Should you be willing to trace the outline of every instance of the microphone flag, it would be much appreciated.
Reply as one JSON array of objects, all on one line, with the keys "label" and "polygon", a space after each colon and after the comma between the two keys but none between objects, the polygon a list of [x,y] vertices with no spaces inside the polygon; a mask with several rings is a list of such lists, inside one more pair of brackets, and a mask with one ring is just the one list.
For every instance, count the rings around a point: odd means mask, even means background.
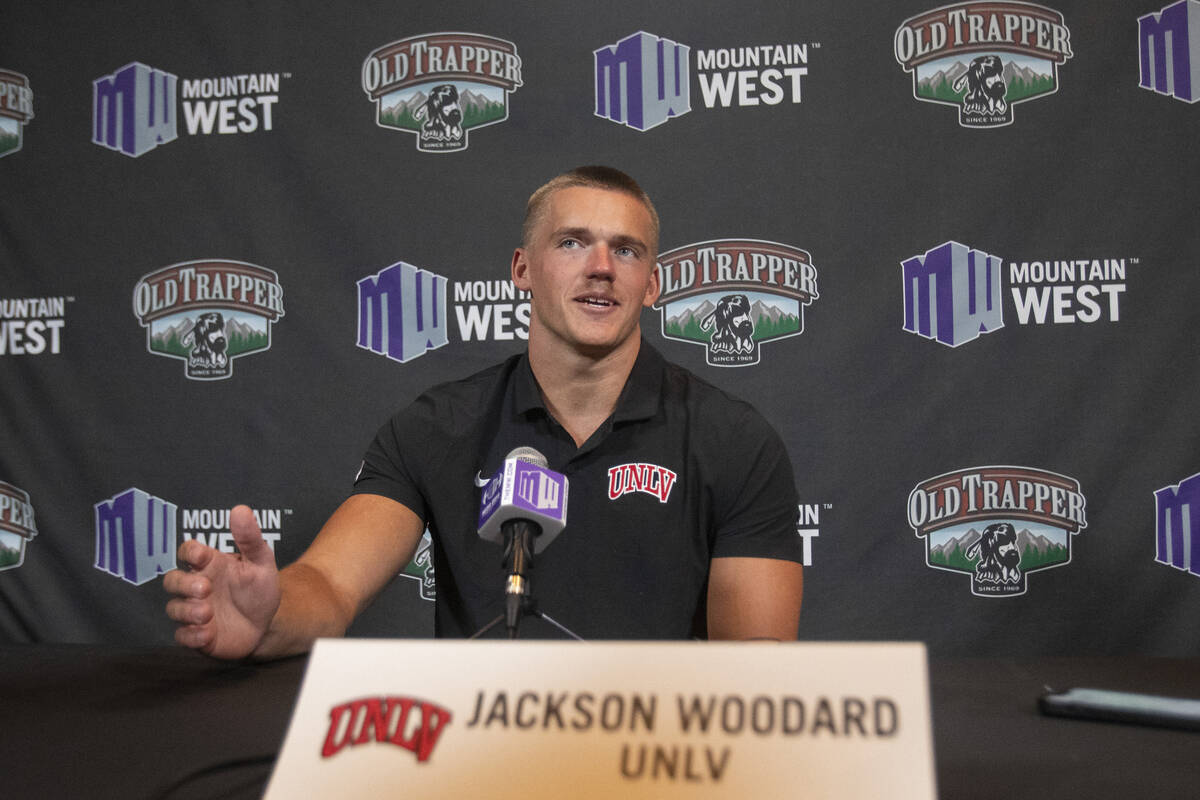
[{"label": "microphone flag", "polygon": [[528,460],[510,455],[500,469],[483,490],[478,525],[478,535],[485,540],[504,545],[503,523],[510,520],[528,520],[540,526],[542,532],[534,538],[534,554],[541,553],[563,529],[567,521],[567,502],[569,483],[565,476]]}]

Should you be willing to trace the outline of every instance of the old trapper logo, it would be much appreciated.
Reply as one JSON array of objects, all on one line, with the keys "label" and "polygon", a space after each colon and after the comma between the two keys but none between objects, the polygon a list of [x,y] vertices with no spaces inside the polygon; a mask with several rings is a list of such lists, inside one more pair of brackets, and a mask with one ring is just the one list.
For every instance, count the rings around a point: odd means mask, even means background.
[{"label": "old trapper logo", "polygon": [[376,122],[380,126],[414,133],[417,137],[417,149],[424,152],[450,152],[467,149],[469,129],[505,121],[508,116],[508,95],[522,85],[522,65],[514,43],[505,40],[475,33],[435,33],[411,37],[382,46],[369,54],[362,66],[362,88],[377,108]]},{"label": "old trapper logo", "polygon": [[819,297],[816,281],[817,273],[809,253],[788,245],[748,239],[711,240],[681,247],[659,255],[657,264],[662,292],[654,307],[661,312],[663,337],[706,346],[708,365],[734,367],[758,364],[762,344],[804,332],[803,308]]},{"label": "old trapper logo", "polygon": [[1060,12],[1042,6],[1021,2],[968,2],[941,7],[907,19],[894,34],[894,56],[905,71],[912,74],[914,98],[922,101],[958,106],[960,126],[971,128],[991,128],[1013,123],[1013,105],[1058,91],[1058,67],[1072,56],[1070,33]]},{"label": "old trapper logo", "polygon": [[27,493],[13,485],[0,481],[0,570],[4,570],[19,567],[23,562],[26,546],[37,534],[34,511]]},{"label": "old trapper logo", "polygon": [[32,94],[26,75],[0,68],[0,157],[12,154],[21,149],[24,126],[33,119]]},{"label": "old trapper logo", "polygon": [[399,574],[403,577],[417,581],[419,585],[419,595],[423,601],[436,601],[436,582],[431,535],[427,528],[418,544],[417,549],[412,559]]},{"label": "old trapper logo", "polygon": [[281,287],[276,272],[244,262],[214,259],[193,261],[171,265],[146,275],[137,284],[133,293],[134,312],[142,326],[147,329],[147,349],[152,353],[186,361],[186,377],[196,380],[216,380],[230,377],[234,358],[270,348],[272,324],[284,315]]},{"label": "old trapper logo", "polygon": [[1028,467],[986,466],[955,471],[925,481],[914,488],[908,498],[907,519],[917,536],[926,540],[926,564],[932,568],[971,574],[971,594],[982,597],[1005,597],[1025,594],[1028,573],[1064,565],[1071,560],[1071,538],[1086,526],[1085,499],[1076,480],[1055,473]]}]

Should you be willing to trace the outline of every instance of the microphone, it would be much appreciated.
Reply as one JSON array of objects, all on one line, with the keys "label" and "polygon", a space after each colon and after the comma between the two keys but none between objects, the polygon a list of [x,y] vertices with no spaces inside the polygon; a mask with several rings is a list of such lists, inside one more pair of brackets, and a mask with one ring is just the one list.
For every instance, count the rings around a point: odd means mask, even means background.
[{"label": "microphone", "polygon": [[542,552],[562,530],[566,523],[566,509],[569,484],[565,476],[548,469],[548,461],[539,451],[528,447],[518,447],[507,455],[501,468],[486,486],[482,494],[477,534],[484,540],[504,544],[503,562],[508,573],[505,585],[505,620],[510,638],[515,638],[521,615],[531,595],[528,572],[532,567],[533,554]]}]

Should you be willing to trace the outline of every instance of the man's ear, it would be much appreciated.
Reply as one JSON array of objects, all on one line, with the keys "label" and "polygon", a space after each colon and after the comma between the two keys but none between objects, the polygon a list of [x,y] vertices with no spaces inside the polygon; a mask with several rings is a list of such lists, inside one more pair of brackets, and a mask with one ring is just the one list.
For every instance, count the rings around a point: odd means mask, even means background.
[{"label": "man's ear", "polygon": [[528,276],[528,262],[524,248],[516,248],[513,253],[511,265],[511,274],[514,285],[520,290],[525,291],[529,291],[531,287]]},{"label": "man's ear", "polygon": [[656,263],[652,268],[650,279],[643,302],[643,306],[649,308],[656,302],[661,293],[660,273]]}]

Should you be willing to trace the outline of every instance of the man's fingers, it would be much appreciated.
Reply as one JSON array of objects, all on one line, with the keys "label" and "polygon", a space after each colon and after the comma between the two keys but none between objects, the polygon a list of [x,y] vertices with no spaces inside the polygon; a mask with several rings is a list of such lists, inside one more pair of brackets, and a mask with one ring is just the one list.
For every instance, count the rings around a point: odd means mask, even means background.
[{"label": "man's fingers", "polygon": [[207,602],[180,598],[174,598],[167,603],[166,612],[169,618],[185,626],[195,626],[204,625],[211,621],[213,614],[211,605]]},{"label": "man's fingers", "polygon": [[250,508],[244,505],[238,505],[231,510],[230,519],[231,533],[238,550],[245,559],[256,565],[263,566],[275,566],[274,553],[264,540],[259,526]]},{"label": "man's fingers", "polygon": [[170,594],[177,595],[182,597],[201,598],[206,597],[211,591],[211,582],[203,576],[180,570],[171,570],[164,575],[163,584],[164,589]]},{"label": "man's fingers", "polygon": [[212,630],[208,627],[196,626],[182,626],[176,629],[174,636],[177,643],[184,646],[195,649],[201,649],[208,646],[212,642],[213,634]]},{"label": "man's fingers", "polygon": [[177,552],[177,560],[191,569],[196,570],[203,570],[219,552],[195,540],[187,540],[179,545]]}]

